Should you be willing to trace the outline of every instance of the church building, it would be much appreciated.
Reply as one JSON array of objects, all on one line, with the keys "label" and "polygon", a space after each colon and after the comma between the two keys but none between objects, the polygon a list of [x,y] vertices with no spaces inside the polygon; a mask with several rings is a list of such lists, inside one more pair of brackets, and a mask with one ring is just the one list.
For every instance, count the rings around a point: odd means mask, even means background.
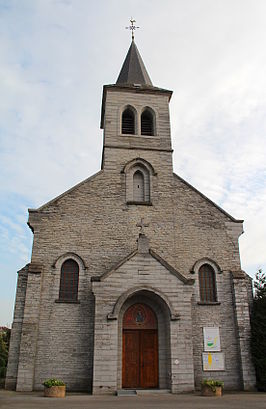
[{"label": "church building", "polygon": [[34,236],[31,261],[18,272],[17,291],[6,381],[6,388],[21,391],[41,390],[43,381],[48,378],[57,378],[65,382],[69,391],[87,391],[94,394],[114,394],[124,390],[160,389],[176,393],[197,390],[204,378],[222,379],[227,390],[249,390],[254,388],[255,376],[249,348],[250,338],[250,306],[252,302],[251,280],[241,269],[238,240],[243,231],[243,221],[234,218],[173,172],[169,108],[172,92],[153,85],[133,38],[116,83],[103,86],[101,122],[104,137],[101,170],[59,196],[37,209],[29,209],[29,226]]}]

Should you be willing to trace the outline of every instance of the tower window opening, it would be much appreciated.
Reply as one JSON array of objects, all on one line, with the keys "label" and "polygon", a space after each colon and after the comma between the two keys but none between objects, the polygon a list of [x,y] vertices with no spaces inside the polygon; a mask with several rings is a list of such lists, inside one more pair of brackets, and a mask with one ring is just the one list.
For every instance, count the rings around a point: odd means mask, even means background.
[{"label": "tower window opening", "polygon": [[154,125],[153,116],[149,109],[145,109],[141,116],[141,135],[150,136],[154,135]]},{"label": "tower window opening", "polygon": [[135,134],[135,116],[133,111],[130,108],[126,108],[122,115],[122,134]]},{"label": "tower window opening", "polygon": [[142,172],[138,170],[134,173],[133,180],[133,195],[134,201],[141,202],[145,201],[144,200],[145,195],[144,194],[144,176]]}]

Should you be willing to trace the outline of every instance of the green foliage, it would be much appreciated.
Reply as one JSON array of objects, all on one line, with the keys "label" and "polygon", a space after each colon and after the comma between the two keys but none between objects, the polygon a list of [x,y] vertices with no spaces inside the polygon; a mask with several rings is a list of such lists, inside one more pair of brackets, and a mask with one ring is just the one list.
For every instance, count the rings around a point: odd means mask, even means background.
[{"label": "green foliage", "polygon": [[62,381],[54,378],[50,378],[50,379],[45,380],[43,383],[44,386],[48,388],[52,387],[53,386],[65,386],[65,383]]},{"label": "green foliage", "polygon": [[0,327],[0,332],[5,343],[6,343],[7,347],[8,350],[9,347],[10,337],[11,333],[11,329],[7,327],[2,327],[4,326]]},{"label": "green foliage", "polygon": [[266,274],[263,273],[261,269],[259,269],[255,276],[254,286],[255,288],[255,299],[259,299],[264,298],[266,297]]},{"label": "green foliage", "polygon": [[223,382],[219,380],[207,379],[203,379],[202,384],[202,385],[206,385],[208,386],[213,390],[211,391],[215,391],[216,389],[216,387],[222,387],[223,389],[224,385],[224,382]]},{"label": "green foliage", "polygon": [[10,329],[5,327],[0,327],[0,378],[5,378],[6,372],[7,363],[8,359],[8,351],[10,335]]},{"label": "green foliage", "polygon": [[266,275],[260,269],[256,275],[256,281],[254,282],[255,292],[255,297],[253,303],[253,308],[251,318],[251,350],[254,364],[256,372],[257,386],[259,391],[266,391],[266,353],[265,355],[266,347]]}]

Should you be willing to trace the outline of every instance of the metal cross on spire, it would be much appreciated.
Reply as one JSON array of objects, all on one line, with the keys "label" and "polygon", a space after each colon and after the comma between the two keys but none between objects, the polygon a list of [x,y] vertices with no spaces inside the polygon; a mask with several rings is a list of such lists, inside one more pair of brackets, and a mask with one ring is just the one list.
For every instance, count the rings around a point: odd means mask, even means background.
[{"label": "metal cross on spire", "polygon": [[141,217],[141,222],[136,224],[136,226],[140,228],[140,234],[144,234],[144,227],[149,227],[149,223],[144,223],[144,219],[142,218]]},{"label": "metal cross on spire", "polygon": [[132,41],[134,41],[134,31],[139,28],[141,28],[137,26],[133,23],[136,23],[136,19],[135,21],[131,16],[130,23],[132,24],[128,27],[125,28],[131,30],[132,37]]}]

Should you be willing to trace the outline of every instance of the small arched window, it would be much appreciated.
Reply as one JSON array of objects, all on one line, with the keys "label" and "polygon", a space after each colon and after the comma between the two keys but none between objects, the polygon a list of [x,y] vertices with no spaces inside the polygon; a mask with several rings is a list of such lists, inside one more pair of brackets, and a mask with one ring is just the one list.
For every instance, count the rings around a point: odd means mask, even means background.
[{"label": "small arched window", "polygon": [[123,113],[122,116],[122,134],[135,134],[135,115],[132,109],[130,108],[126,108]]},{"label": "small arched window", "polygon": [[139,170],[138,170],[134,173],[133,178],[133,200],[137,202],[142,202],[145,200],[144,185],[144,177],[143,173]]},{"label": "small arched window", "polygon": [[142,205],[152,205],[151,201],[152,191],[152,176],[156,175],[153,166],[145,160],[140,158],[136,158],[126,164],[126,165],[121,173],[125,174],[126,200],[127,204]]},{"label": "small arched window", "polygon": [[70,301],[77,301],[78,297],[78,290],[79,272],[79,268],[78,263],[71,259],[67,259],[63,264],[61,268],[60,285],[59,296],[59,300]]},{"label": "small arched window", "polygon": [[145,109],[141,115],[141,135],[150,136],[154,135],[154,117],[150,109]]},{"label": "small arched window", "polygon": [[199,272],[199,280],[200,294],[200,298],[201,302],[215,302],[217,301],[216,288],[216,284],[215,273],[212,267],[208,264],[204,264],[200,267]]}]

